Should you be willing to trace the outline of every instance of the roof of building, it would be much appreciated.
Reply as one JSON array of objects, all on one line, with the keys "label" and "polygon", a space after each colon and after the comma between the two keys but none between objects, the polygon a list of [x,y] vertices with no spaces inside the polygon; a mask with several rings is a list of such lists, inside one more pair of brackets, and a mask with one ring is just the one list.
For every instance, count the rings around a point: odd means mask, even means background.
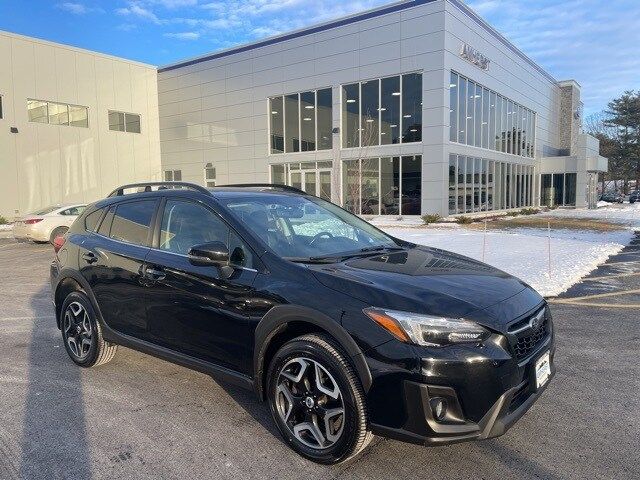
[{"label": "roof of building", "polygon": [[[212,60],[271,45],[358,22],[415,7],[421,5],[432,3],[440,0],[407,0],[386,5],[348,16],[270,37],[260,40],[204,55],[191,58],[174,63],[159,67],[158,72],[169,71]],[[490,34],[552,82],[558,82],[551,75],[514,45],[470,8],[460,0],[445,0],[456,7]]]}]

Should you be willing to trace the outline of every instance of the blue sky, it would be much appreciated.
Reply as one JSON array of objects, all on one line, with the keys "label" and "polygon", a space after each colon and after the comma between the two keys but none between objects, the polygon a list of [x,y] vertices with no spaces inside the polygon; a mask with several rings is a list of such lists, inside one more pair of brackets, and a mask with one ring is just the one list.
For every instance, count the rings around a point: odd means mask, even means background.
[{"label": "blue sky", "polygon": [[[42,38],[157,65],[161,65],[360,11],[390,2],[383,0],[88,0],[59,1],[52,0],[0,0],[0,29]],[[587,114],[605,108],[608,101],[627,89],[640,89],[640,0],[470,0],[466,2],[509,39],[558,79],[575,78],[583,86],[583,98]]]}]

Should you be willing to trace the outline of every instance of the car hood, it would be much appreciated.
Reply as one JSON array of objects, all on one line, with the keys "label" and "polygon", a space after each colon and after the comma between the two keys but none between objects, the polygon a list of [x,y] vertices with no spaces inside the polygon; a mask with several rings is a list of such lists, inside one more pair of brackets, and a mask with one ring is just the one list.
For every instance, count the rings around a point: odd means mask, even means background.
[{"label": "car hood", "polygon": [[[325,286],[350,295],[373,306],[459,318],[478,311],[485,311],[475,316],[478,321],[496,328],[495,321],[485,317],[494,315],[489,313],[492,307],[511,298],[527,299],[523,308],[542,302],[542,297],[521,280],[486,264],[446,251],[426,247],[416,246],[393,252],[353,259],[331,265],[310,265],[317,279]],[[511,309],[513,315],[520,309]]]}]

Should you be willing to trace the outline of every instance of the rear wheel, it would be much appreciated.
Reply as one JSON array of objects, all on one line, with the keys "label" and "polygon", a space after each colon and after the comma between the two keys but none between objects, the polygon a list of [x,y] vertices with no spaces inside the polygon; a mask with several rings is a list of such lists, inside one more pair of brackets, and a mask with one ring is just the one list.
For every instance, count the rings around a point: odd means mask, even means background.
[{"label": "rear wheel", "polygon": [[62,226],[63,227],[58,227],[53,230],[50,235],[49,243],[54,244],[55,239],[59,236],[63,236],[69,229],[68,227]]},{"label": "rear wheel", "polygon": [[367,414],[363,389],[348,358],[334,340],[324,335],[306,335],[289,341],[275,355],[269,368],[267,380],[268,399],[272,415],[282,435],[290,447],[302,456],[319,463],[332,464],[343,462],[357,455],[369,444],[372,435],[367,429]]},{"label": "rear wheel", "polygon": [[90,300],[83,292],[72,292],[66,297],[61,310],[61,331],[66,350],[72,360],[81,367],[92,367],[106,363],[114,357],[117,350],[117,345],[106,342],[103,338],[101,328]]}]

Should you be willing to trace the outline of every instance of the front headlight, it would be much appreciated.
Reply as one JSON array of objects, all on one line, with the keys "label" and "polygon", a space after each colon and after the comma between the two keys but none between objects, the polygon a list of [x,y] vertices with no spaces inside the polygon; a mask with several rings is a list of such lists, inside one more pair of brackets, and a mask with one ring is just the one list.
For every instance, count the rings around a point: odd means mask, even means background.
[{"label": "front headlight", "polygon": [[424,346],[439,347],[444,345],[481,342],[490,336],[490,332],[478,324],[469,320],[438,317],[414,313],[370,307],[363,310],[366,315],[403,342],[413,343]]}]

